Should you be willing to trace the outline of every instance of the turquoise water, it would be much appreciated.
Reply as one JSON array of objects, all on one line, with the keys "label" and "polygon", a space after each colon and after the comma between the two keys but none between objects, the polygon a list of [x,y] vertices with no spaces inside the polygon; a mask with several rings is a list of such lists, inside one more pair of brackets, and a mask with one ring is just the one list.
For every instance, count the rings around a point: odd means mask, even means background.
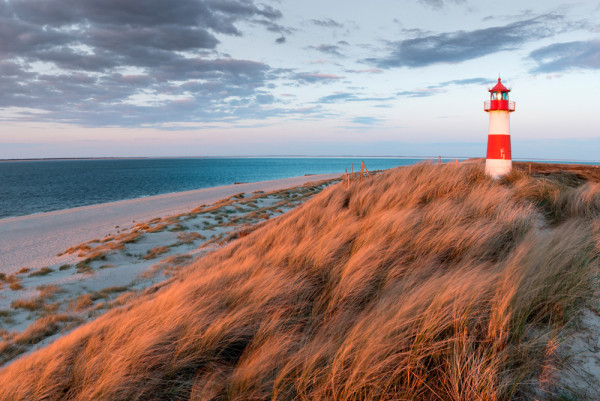
[{"label": "turquoise water", "polygon": [[384,158],[187,158],[183,159],[132,159],[76,160],[12,161],[0,162],[0,218],[45,212],[114,201],[244,182],[253,182],[301,176],[308,174],[341,173],[353,163],[356,171],[363,159],[369,170],[387,169],[399,166],[414,164],[424,159]]}]

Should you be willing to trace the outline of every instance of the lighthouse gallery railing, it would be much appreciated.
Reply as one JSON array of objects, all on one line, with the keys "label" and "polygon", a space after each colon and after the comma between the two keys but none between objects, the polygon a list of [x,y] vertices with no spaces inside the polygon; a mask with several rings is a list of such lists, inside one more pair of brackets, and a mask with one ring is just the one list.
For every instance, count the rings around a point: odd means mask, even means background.
[{"label": "lighthouse gallery railing", "polygon": [[484,109],[485,111],[496,110],[503,110],[514,111],[515,109],[515,103],[514,101],[502,100],[489,100],[484,102]]}]

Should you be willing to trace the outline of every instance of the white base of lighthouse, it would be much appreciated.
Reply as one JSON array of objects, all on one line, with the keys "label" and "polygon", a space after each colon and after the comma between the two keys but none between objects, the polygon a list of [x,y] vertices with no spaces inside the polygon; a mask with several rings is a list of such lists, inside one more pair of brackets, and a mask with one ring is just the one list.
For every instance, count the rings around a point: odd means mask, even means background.
[{"label": "white base of lighthouse", "polygon": [[500,178],[500,177],[505,175],[511,172],[512,168],[512,160],[508,159],[486,159],[485,171],[486,175],[490,176],[494,179]]}]

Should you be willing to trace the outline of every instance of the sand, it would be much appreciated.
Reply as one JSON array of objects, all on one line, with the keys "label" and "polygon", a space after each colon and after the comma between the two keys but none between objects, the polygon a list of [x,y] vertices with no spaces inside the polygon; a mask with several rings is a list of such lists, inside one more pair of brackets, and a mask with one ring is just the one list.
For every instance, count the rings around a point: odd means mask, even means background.
[{"label": "sand", "polygon": [[59,263],[57,255],[72,245],[102,237],[109,234],[115,234],[122,227],[129,227],[132,223],[185,212],[203,204],[209,204],[238,193],[249,193],[257,191],[272,191],[296,186],[311,182],[339,177],[339,174],[323,174],[268,181],[233,185],[167,194],[131,200],[120,201],[20,217],[0,219],[0,273],[12,274],[24,267],[37,269]]}]

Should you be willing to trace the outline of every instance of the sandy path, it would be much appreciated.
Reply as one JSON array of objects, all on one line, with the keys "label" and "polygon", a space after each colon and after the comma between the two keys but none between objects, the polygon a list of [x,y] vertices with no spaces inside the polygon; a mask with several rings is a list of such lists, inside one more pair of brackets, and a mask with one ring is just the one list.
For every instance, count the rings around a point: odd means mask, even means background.
[{"label": "sandy path", "polygon": [[116,232],[115,226],[129,227],[134,220],[138,222],[154,218],[186,212],[202,204],[209,204],[241,192],[248,193],[256,191],[273,191],[302,185],[308,182],[337,178],[341,174],[322,174],[277,180],[225,186],[188,191],[130,200],[120,201],[13,218],[0,219],[0,272],[10,274],[25,266],[36,269],[58,263],[57,254],[71,246]]}]

